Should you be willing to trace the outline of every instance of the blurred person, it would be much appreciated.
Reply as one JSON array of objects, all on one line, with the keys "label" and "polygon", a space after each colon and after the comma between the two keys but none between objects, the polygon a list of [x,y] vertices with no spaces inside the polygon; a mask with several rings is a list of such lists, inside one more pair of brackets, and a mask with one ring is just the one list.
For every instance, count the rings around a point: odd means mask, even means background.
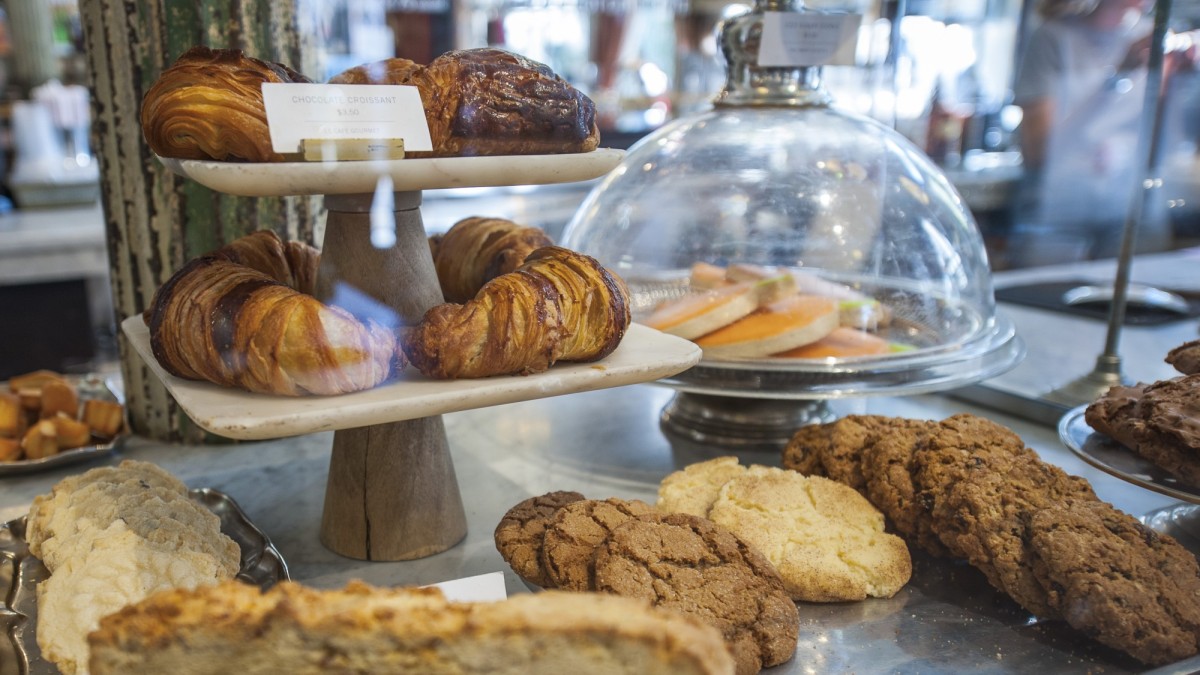
[{"label": "blurred person", "polygon": [[[1029,37],[1014,88],[1014,102],[1024,110],[1019,132],[1026,173],[1019,192],[1016,227],[1009,247],[1012,265],[1033,265],[1115,256],[1119,250],[1122,230],[1136,190],[1135,182],[1142,168],[1138,147],[1152,28],[1149,12],[1153,0],[1041,0],[1038,9],[1042,22]],[[1139,252],[1170,248],[1171,232],[1164,216],[1142,222],[1137,237]],[[1171,55],[1164,63],[1164,80],[1186,60],[1195,59],[1195,48]]]}]

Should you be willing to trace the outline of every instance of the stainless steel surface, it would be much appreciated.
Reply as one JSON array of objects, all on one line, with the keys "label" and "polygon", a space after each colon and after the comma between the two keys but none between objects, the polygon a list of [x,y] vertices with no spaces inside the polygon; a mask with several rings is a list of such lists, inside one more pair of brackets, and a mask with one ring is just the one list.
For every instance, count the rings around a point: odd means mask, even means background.
[{"label": "stainless steel surface", "polygon": [[830,421],[835,418],[824,401],[798,402],[778,399],[718,396],[679,392],[665,407],[660,417],[661,428],[674,444],[693,444],[703,447],[759,451],[781,451],[797,428],[809,424]]},{"label": "stainless steel surface", "polygon": [[1105,434],[1095,432],[1086,421],[1084,413],[1087,405],[1071,409],[1058,424],[1059,434],[1065,445],[1088,463],[1131,483],[1185,501],[1200,504],[1200,488],[1184,483]]},{"label": "stainless steel surface", "polygon": [[[37,618],[36,585],[50,576],[41,562],[30,554],[25,541],[26,520],[23,516],[0,525],[0,588],[5,589],[4,602],[0,609],[0,629],[5,637],[0,643],[0,675],[56,675],[59,671],[54,665],[41,657],[36,637]],[[282,580],[289,579],[287,567],[281,555],[266,535],[251,522],[233,499],[223,493],[210,489],[194,489],[189,492],[191,498],[212,511],[221,519],[221,531],[237,543],[241,551],[241,562],[238,579],[265,589]]]},{"label": "stainless steel surface", "polygon": [[[128,435],[123,433],[110,439],[93,436],[94,444],[62,451],[54,455],[40,459],[0,462],[0,478],[44,471],[57,467],[71,465],[94,460],[109,455],[118,449]],[[114,390],[105,379],[98,375],[91,374],[82,376],[64,376],[76,386],[81,401],[88,399],[101,399],[123,403],[123,393]],[[2,382],[0,389],[7,390],[7,382]]]}]

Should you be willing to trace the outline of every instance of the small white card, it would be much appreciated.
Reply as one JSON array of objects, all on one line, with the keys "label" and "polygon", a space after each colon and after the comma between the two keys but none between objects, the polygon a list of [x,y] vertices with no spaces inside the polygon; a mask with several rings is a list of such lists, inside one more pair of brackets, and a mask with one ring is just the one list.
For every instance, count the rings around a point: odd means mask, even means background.
[{"label": "small white card", "polygon": [[303,140],[376,139],[403,139],[405,151],[432,151],[432,144],[419,91],[416,87],[400,85],[344,85],[281,83],[262,83],[262,90],[273,150],[279,153],[299,153]]},{"label": "small white card", "polygon": [[832,14],[777,12],[764,12],[762,24],[762,34],[757,64],[761,67],[793,67],[835,65],[854,65],[858,31],[863,16],[857,14]]},{"label": "small white card", "polygon": [[508,597],[502,572],[492,572],[470,577],[443,582],[431,585],[440,589],[448,600],[456,602],[484,602],[501,601]]}]

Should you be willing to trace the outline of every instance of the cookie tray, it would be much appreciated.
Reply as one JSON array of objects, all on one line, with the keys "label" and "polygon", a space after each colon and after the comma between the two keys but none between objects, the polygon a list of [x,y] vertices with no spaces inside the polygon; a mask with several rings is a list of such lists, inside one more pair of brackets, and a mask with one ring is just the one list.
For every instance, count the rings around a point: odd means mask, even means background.
[{"label": "cookie tray", "polygon": [[[30,555],[25,540],[26,518],[22,517],[0,525],[0,588],[4,589],[4,602],[0,607],[0,675],[57,675],[60,671],[51,663],[42,659],[36,639],[37,614],[36,599],[36,585],[48,577],[48,572],[38,559]],[[285,561],[268,537],[252,523],[234,500],[219,491],[208,489],[193,489],[189,491],[191,498],[216,514],[221,520],[221,531],[237,543],[241,551],[241,562],[237,579],[266,588],[290,578]]]}]

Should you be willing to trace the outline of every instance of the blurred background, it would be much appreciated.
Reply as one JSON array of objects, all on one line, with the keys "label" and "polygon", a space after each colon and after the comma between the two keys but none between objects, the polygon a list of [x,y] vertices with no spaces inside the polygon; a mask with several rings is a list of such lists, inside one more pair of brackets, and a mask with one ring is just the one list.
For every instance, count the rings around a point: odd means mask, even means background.
[{"label": "blurred background", "polygon": [[[1045,132],[1031,77],[1026,54],[1038,53],[1038,64],[1055,66],[1060,80],[1041,87],[1078,97],[1084,84],[1097,86],[1102,103],[1082,97],[1084,110],[1135,107],[1132,119],[1140,116],[1142,103],[1136,72],[1145,62],[1133,58],[1149,29],[1152,3],[1136,0],[809,0],[807,8],[861,14],[854,65],[826,67],[824,80],[838,108],[870,117],[896,129],[944,169],[979,223],[994,270],[1109,256],[1116,248],[1086,243],[1043,225],[1045,206],[1029,196],[1032,185],[1050,185],[1054,152],[1029,145]],[[72,0],[3,0],[0,4],[0,373],[27,369],[33,361],[66,370],[83,370],[113,353],[114,337],[104,227],[94,158],[89,149],[88,81],[78,7]],[[305,73],[317,82],[359,63],[395,56],[425,62],[450,49],[486,46],[505,48],[543,62],[589,95],[598,104],[603,146],[626,148],[668,121],[706,108],[724,83],[725,71],[715,38],[719,21],[747,10],[749,5],[715,0],[299,0],[299,21],[316,44],[318,71]],[[1190,32],[1200,27],[1200,0],[1176,0],[1169,15],[1174,48],[1183,56],[1167,78],[1161,99],[1162,136],[1159,156],[1164,198],[1151,209],[1141,250],[1162,250],[1200,244],[1200,76]],[[430,191],[424,195],[423,215],[429,231],[443,231],[464,216],[481,214],[511,218],[559,234],[592,185],[588,184]],[[1061,4],[1098,16],[1102,5],[1123,2],[1122,14],[1103,43],[1123,56],[1098,74],[1084,74],[1082,58],[1046,46],[1045,25],[1055,20],[1080,23],[1083,18],[1061,16]],[[1088,166],[1131,165],[1135,156],[1108,140],[1120,138],[1114,120],[1097,120],[1099,151],[1068,144]],[[1082,214],[1094,200],[1086,192],[1055,188],[1054,209]],[[35,344],[21,338],[35,322],[59,327]],[[1108,212],[1123,220],[1124,209],[1113,205]]]}]

